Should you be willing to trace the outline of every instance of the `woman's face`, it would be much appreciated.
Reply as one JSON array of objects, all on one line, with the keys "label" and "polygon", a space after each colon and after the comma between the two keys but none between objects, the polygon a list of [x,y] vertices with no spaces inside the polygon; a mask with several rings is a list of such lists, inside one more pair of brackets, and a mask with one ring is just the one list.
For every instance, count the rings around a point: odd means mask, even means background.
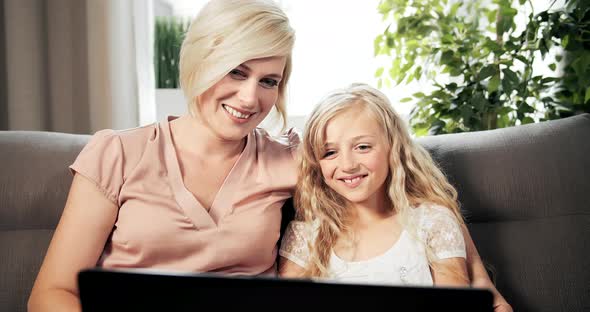
[{"label": "woman's face", "polygon": [[325,151],[319,162],[325,183],[332,189],[352,203],[357,204],[369,205],[381,202],[386,196],[386,187],[385,182],[389,173],[389,146],[382,128],[369,111],[354,108],[343,112],[335,116],[327,123],[325,131]]},{"label": "woman's face", "polygon": [[267,58],[255,59],[247,61],[234,69],[218,82],[199,96],[198,101],[197,114],[200,120],[219,137],[226,140],[241,140],[263,121],[277,101],[279,94],[279,82],[281,81],[286,62],[286,57],[269,57]]}]

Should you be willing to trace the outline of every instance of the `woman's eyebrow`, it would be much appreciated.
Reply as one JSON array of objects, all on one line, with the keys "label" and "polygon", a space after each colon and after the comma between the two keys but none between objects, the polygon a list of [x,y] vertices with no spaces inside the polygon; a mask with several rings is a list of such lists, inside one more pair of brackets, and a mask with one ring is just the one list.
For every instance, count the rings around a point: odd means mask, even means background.
[{"label": "woman's eyebrow", "polygon": [[[274,79],[280,80],[282,79],[282,75],[273,73],[271,74],[265,75],[265,77],[276,78]],[[251,68],[249,67],[245,64],[241,64],[237,67],[239,68],[242,67],[244,69],[249,72],[252,72]]]}]

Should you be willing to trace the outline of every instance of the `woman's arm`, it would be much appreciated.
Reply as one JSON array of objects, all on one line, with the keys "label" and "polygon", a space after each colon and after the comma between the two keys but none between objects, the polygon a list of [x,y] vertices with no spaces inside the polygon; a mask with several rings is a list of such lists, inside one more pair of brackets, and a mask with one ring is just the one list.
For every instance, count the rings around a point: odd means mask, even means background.
[{"label": "woman's arm", "polygon": [[472,282],[471,283],[473,287],[482,288],[488,288],[493,293],[494,299],[493,297],[494,311],[497,312],[513,312],[512,308],[496,288],[492,282],[485,268],[474,243],[466,226],[464,224],[462,228],[465,240],[467,256],[467,269]]},{"label": "woman's arm", "polygon": [[117,206],[106,198],[94,183],[79,174],[75,174],[73,180],[65,207],[32,290],[28,303],[28,311],[79,311],[81,307],[79,302],[77,284],[77,273],[84,268],[94,267],[103,250],[105,243],[113,228],[118,212]]},{"label": "woman's arm", "polygon": [[440,260],[432,263],[431,266],[431,270],[434,284],[438,286],[469,286],[469,276],[467,270],[465,258],[455,257]]}]

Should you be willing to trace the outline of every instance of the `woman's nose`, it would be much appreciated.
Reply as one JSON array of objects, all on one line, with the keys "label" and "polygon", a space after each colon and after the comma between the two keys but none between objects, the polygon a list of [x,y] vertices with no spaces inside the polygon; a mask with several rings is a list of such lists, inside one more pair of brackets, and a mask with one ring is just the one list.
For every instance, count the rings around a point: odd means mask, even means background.
[{"label": "woman's nose", "polygon": [[238,97],[240,104],[243,108],[253,108],[257,102],[258,98],[257,89],[258,91],[258,86],[257,82],[247,80],[242,83],[241,82],[238,93]]}]

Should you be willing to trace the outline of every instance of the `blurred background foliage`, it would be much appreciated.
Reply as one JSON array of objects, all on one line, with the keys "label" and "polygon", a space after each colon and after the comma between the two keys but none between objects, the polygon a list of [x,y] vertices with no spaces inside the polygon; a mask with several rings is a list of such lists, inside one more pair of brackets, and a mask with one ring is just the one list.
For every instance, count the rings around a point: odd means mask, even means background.
[{"label": "blurred background foliage", "polygon": [[179,74],[178,65],[180,48],[186,32],[190,23],[190,20],[177,17],[164,17],[158,16],[155,20],[154,60],[155,72],[156,88],[179,88]]},{"label": "blurred background foliage", "polygon": [[[528,13],[525,27],[516,27],[515,18],[519,12],[534,12],[532,1],[490,0],[453,1],[445,0],[381,0],[378,7],[386,26],[385,30],[374,39],[375,56],[388,59],[385,66],[377,68],[378,87],[391,87],[421,79],[430,83],[430,90],[413,94],[413,98],[404,98],[401,102],[412,102],[416,104],[410,115],[410,123],[416,136],[492,129],[564,117],[590,111],[590,0],[569,0],[560,8],[554,8],[554,0],[549,9],[535,14]],[[539,74],[532,67],[536,59],[540,59],[552,74]],[[446,75],[445,83],[439,81]]]}]

